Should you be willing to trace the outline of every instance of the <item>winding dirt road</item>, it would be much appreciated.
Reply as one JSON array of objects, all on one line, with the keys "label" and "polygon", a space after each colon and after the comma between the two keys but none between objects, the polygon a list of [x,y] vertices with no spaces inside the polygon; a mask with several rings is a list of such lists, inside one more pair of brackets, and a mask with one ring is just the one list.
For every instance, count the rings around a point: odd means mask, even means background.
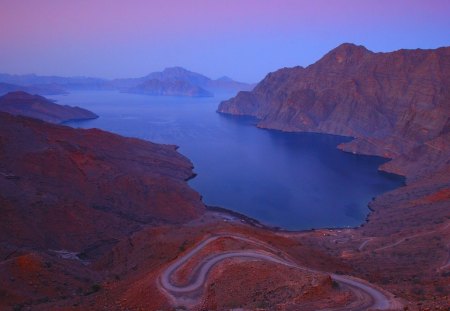
[{"label": "winding dirt road", "polygon": [[[217,264],[224,260],[232,258],[267,261],[302,270],[317,273],[321,272],[301,266],[296,264],[292,261],[264,250],[250,249],[244,250],[226,251],[203,258],[193,270],[191,278],[187,284],[183,285],[174,284],[171,276],[207,245],[221,238],[230,238],[243,241],[266,248],[279,254],[283,254],[280,251],[265,243],[260,241],[232,234],[224,234],[207,238],[170,264],[161,274],[159,280],[159,287],[170,299],[175,306],[183,306],[191,307],[197,304],[203,293],[203,288],[210,270]],[[376,309],[383,310],[400,308],[401,304],[394,299],[392,295],[363,280],[348,276],[331,274],[331,278],[340,284],[342,287],[347,288],[353,292],[357,300],[341,310],[357,310]]]},{"label": "winding dirt road", "polygon": [[449,222],[443,226],[442,227],[431,231],[419,233],[417,234],[411,235],[404,237],[399,240],[395,242],[382,247],[377,248],[372,251],[377,251],[382,250],[396,246],[408,240],[427,235],[434,234],[438,232],[443,231],[450,227],[450,222]]}]

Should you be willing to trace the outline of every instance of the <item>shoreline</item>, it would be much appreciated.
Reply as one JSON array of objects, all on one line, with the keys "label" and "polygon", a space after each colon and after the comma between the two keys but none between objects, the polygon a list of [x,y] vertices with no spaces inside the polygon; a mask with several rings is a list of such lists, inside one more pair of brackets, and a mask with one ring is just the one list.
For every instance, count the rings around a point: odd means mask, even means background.
[{"label": "shoreline", "polygon": [[366,219],[363,224],[357,227],[334,227],[315,228],[307,229],[291,230],[276,226],[271,226],[267,224],[262,223],[256,219],[250,217],[238,212],[225,208],[217,206],[212,206],[206,205],[206,211],[219,213],[231,216],[236,218],[242,222],[251,226],[254,227],[273,232],[288,233],[304,233],[317,231],[322,230],[338,230],[357,229],[363,226],[367,221]]},{"label": "shoreline", "polygon": [[[258,223],[258,227],[266,229],[274,232],[297,233],[301,233],[310,232],[318,230],[344,230],[349,229],[356,230],[361,228],[368,224],[370,219],[371,214],[375,211],[371,206],[371,203],[375,201],[380,196],[398,189],[407,186],[407,176],[401,175],[380,169],[383,165],[393,160],[394,159],[381,156],[348,151],[338,147],[342,144],[339,144],[334,147],[342,152],[359,156],[361,156],[381,159],[385,162],[378,166],[377,171],[382,175],[390,179],[399,179],[402,185],[388,191],[379,194],[373,197],[366,205],[369,211],[361,224],[357,226],[339,227],[329,228],[331,227],[305,229],[301,230],[290,230],[279,227],[273,227],[262,223],[257,220],[242,214],[220,207],[216,207],[226,213],[239,216],[240,215],[246,219],[251,219],[250,224]],[[221,111],[217,108],[216,113],[228,118],[247,118],[252,121],[255,121],[254,125],[257,129],[285,134],[299,133],[300,134],[311,134],[338,137],[350,140],[347,143],[349,143],[357,139],[358,137],[312,131],[289,131],[281,129],[276,129],[267,127],[263,127],[258,125],[259,118],[251,115],[241,114],[237,114]]]}]

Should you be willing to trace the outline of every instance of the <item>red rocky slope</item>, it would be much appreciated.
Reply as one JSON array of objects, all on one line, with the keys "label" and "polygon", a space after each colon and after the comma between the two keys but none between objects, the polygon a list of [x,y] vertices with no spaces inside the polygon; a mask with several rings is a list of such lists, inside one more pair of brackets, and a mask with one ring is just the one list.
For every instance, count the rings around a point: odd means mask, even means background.
[{"label": "red rocky slope", "polygon": [[190,161],[177,153],[175,146],[155,144],[136,139],[126,138],[99,130],[78,130],[63,126],[49,124],[42,121],[0,113],[0,230],[0,256],[6,256],[11,250],[21,248],[64,250],[93,256],[144,224],[180,223],[194,218],[201,214],[204,208],[199,195],[184,182],[193,175]]}]

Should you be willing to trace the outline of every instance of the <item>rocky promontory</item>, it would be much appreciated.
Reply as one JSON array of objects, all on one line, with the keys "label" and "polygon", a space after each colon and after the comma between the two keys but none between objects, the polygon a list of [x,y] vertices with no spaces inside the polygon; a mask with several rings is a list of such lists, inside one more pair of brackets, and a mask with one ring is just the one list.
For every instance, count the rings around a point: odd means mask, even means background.
[{"label": "rocky promontory", "polygon": [[85,120],[99,118],[96,114],[83,108],[57,104],[39,95],[32,95],[28,93],[20,91],[12,92],[0,97],[0,111],[6,112],[15,115],[19,115],[31,117],[52,123],[61,123],[73,120]]}]

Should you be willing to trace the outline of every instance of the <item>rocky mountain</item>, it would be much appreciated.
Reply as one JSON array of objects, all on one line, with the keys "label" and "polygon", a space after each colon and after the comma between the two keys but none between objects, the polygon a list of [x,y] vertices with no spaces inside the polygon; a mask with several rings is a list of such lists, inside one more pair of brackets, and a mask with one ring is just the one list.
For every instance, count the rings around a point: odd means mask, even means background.
[{"label": "rocky mountain", "polygon": [[181,80],[167,80],[149,79],[134,87],[127,89],[126,92],[131,93],[136,93],[157,96],[177,96],[200,97],[209,97],[213,96],[213,94],[198,86],[187,81]]},{"label": "rocky mountain", "polygon": [[161,72],[154,72],[144,77],[146,80],[151,79],[155,79],[163,81],[177,81],[175,80],[187,81],[195,85],[206,87],[211,80],[211,79],[201,74],[190,71],[181,67],[170,67],[165,69]]},{"label": "rocky mountain", "polygon": [[59,105],[39,95],[33,95],[20,91],[15,92],[11,92],[0,97],[0,111],[6,112],[15,115],[21,115],[43,120],[44,121],[54,123],[61,123],[72,120],[94,119],[99,117],[95,114],[85,109],[77,107],[72,107],[65,105]]},{"label": "rocky mountain", "polygon": [[[447,141],[450,128],[450,48],[441,48],[433,50],[401,50],[389,53],[374,53],[361,46],[350,44],[343,44],[330,52],[317,62],[307,67],[285,68],[270,74],[256,86],[252,92],[241,92],[235,97],[220,104],[218,111],[222,113],[253,116],[259,119],[258,126],[286,131],[307,131],[342,135],[356,137],[354,141],[340,147],[345,150],[358,153],[371,154],[394,158],[414,152],[426,145],[433,145],[435,140]],[[386,164],[385,168],[402,173]]]},{"label": "rocky mountain", "polygon": [[404,299],[404,304],[413,310],[427,308],[445,309],[449,306],[450,271],[450,217],[449,213],[450,199],[450,48],[446,47],[430,50],[401,50],[389,53],[374,53],[361,46],[343,44],[330,52],[317,62],[307,67],[284,68],[269,74],[250,92],[241,92],[235,97],[220,104],[217,112],[236,115],[247,115],[257,118],[259,127],[294,132],[304,131],[353,136],[354,140],[338,147],[349,152],[382,156],[392,159],[379,169],[406,176],[406,185],[377,197],[369,204],[371,211],[365,224],[358,228],[342,230],[320,230],[315,233],[304,234],[300,241],[318,250],[329,249],[328,254],[340,259],[358,276],[380,285]]}]

